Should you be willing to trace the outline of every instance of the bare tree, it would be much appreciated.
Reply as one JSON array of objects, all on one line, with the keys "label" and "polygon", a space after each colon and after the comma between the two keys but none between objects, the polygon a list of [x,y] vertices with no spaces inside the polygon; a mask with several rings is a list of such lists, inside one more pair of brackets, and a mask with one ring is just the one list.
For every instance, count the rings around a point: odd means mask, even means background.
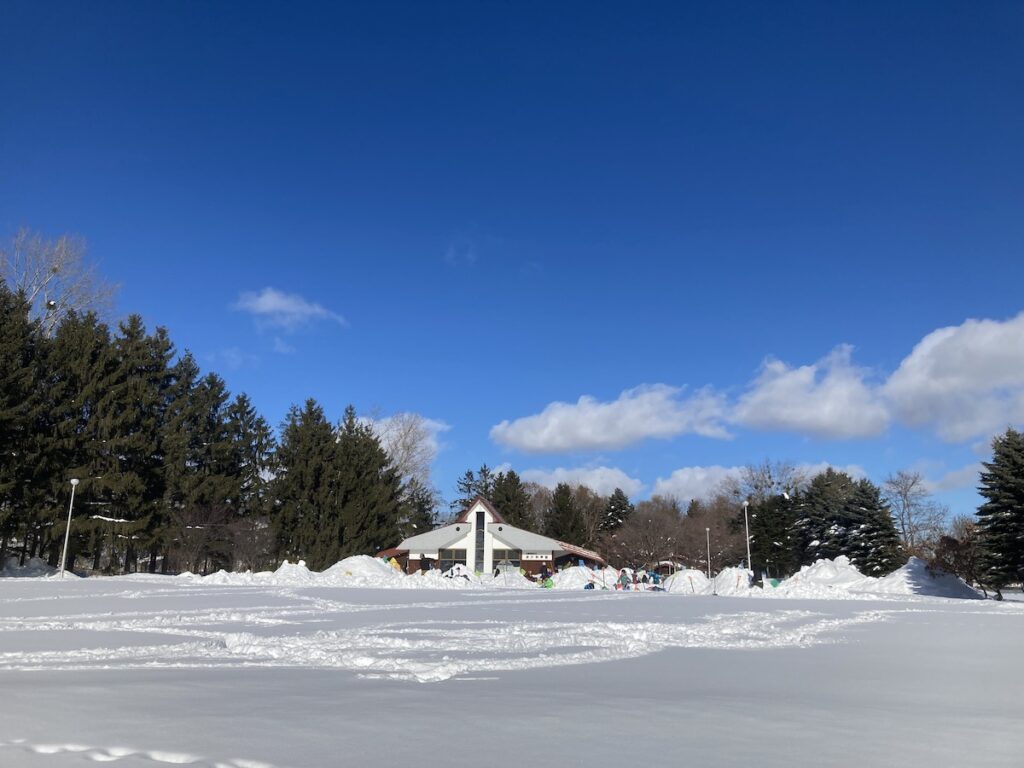
[{"label": "bare tree", "polygon": [[772,462],[765,460],[761,464],[744,466],[739,477],[725,480],[719,492],[738,500],[749,500],[751,504],[759,504],[774,496],[785,494],[792,495],[806,487],[810,480],[809,476],[789,462]]},{"label": "bare tree", "polygon": [[947,515],[947,509],[932,500],[923,476],[918,472],[901,470],[886,479],[883,485],[883,491],[886,503],[890,506],[904,545],[909,554],[927,557],[933,549],[942,530],[944,521]]},{"label": "bare tree", "polygon": [[536,530],[541,531],[545,530],[546,524],[547,514],[552,502],[552,491],[546,487],[534,482],[527,482],[523,484],[526,492],[530,497],[530,503],[532,518],[535,522]]},{"label": "bare tree", "polygon": [[436,436],[437,424],[416,413],[408,412],[401,412],[385,418],[376,418],[372,420],[373,428],[405,484],[414,479],[426,486],[430,486],[431,467],[436,457],[438,448]]},{"label": "bare tree", "polygon": [[685,564],[705,569],[708,562],[708,539],[710,538],[711,571],[716,572],[727,566],[738,564],[745,556],[744,534],[736,527],[737,504],[734,498],[724,494],[718,494],[707,501],[692,501],[683,520],[679,554]]},{"label": "bare tree", "polygon": [[12,289],[23,291],[30,304],[32,317],[40,320],[45,333],[50,336],[62,318],[70,311],[80,312],[93,311],[102,317],[110,311],[117,286],[107,282],[97,275],[94,265],[85,260],[86,246],[83,238],[65,234],[52,241],[26,229],[20,229],[7,247],[0,247],[0,275]]},{"label": "bare tree", "polygon": [[678,502],[672,497],[655,496],[637,504],[634,512],[621,527],[607,535],[600,545],[611,562],[619,566],[642,567],[654,565],[663,560],[678,559],[680,550],[683,520]]},{"label": "bare tree", "polygon": [[979,584],[980,557],[977,527],[973,518],[966,516],[956,516],[944,533],[940,536],[930,563],[932,567],[954,574],[970,584]]}]

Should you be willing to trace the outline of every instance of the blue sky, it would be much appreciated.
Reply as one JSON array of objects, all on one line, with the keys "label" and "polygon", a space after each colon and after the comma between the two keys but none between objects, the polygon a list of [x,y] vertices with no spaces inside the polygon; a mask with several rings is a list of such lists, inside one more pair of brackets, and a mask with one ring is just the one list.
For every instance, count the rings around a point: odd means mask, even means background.
[{"label": "blue sky", "polygon": [[623,483],[635,498],[656,491],[695,494],[731,467],[767,459],[857,467],[877,482],[901,467],[923,470],[956,513],[974,510],[973,471],[992,434],[1024,420],[1024,10],[1020,3],[496,3],[269,4],[12,2],[0,33],[0,234],[20,228],[83,234],[104,275],[122,285],[117,308],[167,327],[175,340],[278,423],[291,403],[315,396],[336,419],[349,401],[364,413],[416,412],[443,425],[433,479],[447,496],[466,467],[508,465],[535,479],[585,478],[598,486]]}]

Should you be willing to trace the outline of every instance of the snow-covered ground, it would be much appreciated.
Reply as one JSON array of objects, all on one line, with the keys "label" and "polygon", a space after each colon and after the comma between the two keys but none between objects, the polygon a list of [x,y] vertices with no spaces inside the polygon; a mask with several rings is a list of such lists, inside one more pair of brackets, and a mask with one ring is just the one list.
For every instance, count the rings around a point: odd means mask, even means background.
[{"label": "snow-covered ground", "polygon": [[[0,766],[82,766],[109,761],[121,768],[175,764],[229,768],[435,764],[443,766],[696,764],[703,766],[1021,766],[1024,743],[1017,716],[1024,684],[1024,603],[930,597],[931,581],[912,567],[874,594],[850,590],[864,584],[838,563],[824,564],[801,578],[806,594],[820,599],[795,599],[801,579],[756,598],[707,595],[684,573],[676,591],[643,593],[582,589],[586,573],[560,574],[564,589],[541,590],[507,577],[415,584],[359,558],[318,575],[292,564],[274,574],[157,577],[0,579]],[[725,572],[716,588],[727,588],[736,575]]]}]

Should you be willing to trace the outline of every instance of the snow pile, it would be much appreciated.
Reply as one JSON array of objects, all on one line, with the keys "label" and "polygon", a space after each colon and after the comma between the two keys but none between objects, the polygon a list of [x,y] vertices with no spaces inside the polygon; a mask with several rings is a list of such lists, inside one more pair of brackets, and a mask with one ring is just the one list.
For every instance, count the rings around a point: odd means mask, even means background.
[{"label": "snow pile", "polygon": [[[59,571],[41,559],[36,557],[30,558],[24,566],[19,565],[19,557],[9,557],[0,572],[0,577],[19,578],[27,578],[50,577],[56,575]],[[79,578],[69,571],[65,571],[65,578]]]},{"label": "snow pile", "polygon": [[971,599],[983,599],[983,595],[960,579],[950,574],[931,570],[925,562],[912,556],[905,565],[888,576],[873,580],[872,592],[880,594],[909,595],[922,595],[936,597]]},{"label": "snow pile", "polygon": [[673,593],[699,595],[712,594],[711,583],[704,572],[691,569],[686,569],[677,572],[667,577],[662,585],[667,592]]},{"label": "snow pile", "polygon": [[764,591],[767,596],[810,599],[842,597],[862,586],[870,586],[869,582],[874,580],[865,576],[854,567],[847,556],[839,556],[833,560],[829,559],[821,559],[808,566],[803,566],[799,572],[784,580],[775,588],[766,587]]},{"label": "snow pile", "polygon": [[812,565],[803,567],[796,575],[782,581],[777,588],[765,588],[764,594],[775,597],[802,598],[827,598],[866,599],[882,596],[917,596],[976,599],[983,596],[956,576],[931,570],[923,560],[913,557],[903,566],[887,576],[877,578],[861,574],[845,555],[832,560],[819,560]]},{"label": "snow pile", "polygon": [[613,568],[607,568],[602,571],[595,571],[583,566],[574,566],[563,569],[551,577],[555,589],[564,590],[580,590],[585,588],[588,583],[594,583],[594,589],[600,589],[605,586],[609,589],[614,589],[616,581],[619,577],[619,572]]},{"label": "snow pile", "polygon": [[750,596],[752,591],[751,583],[752,577],[752,572],[744,568],[731,567],[723,570],[714,577],[714,593],[718,595],[735,596]]},{"label": "snow pile", "polygon": [[754,594],[759,594],[760,590],[750,587],[751,572],[745,569],[739,568],[726,568],[709,580],[704,572],[698,570],[688,569],[680,571],[666,578],[663,585],[666,591],[679,594],[700,595],[750,596]]}]

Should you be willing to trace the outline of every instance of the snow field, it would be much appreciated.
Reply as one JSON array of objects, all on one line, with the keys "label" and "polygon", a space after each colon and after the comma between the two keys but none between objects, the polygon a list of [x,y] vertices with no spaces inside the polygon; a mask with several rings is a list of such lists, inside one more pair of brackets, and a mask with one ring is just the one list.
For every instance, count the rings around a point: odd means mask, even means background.
[{"label": "snow field", "polygon": [[[1012,707],[997,697],[1016,697],[1024,672],[1013,649],[1024,627],[1024,605],[909,597],[876,602],[726,599],[639,592],[489,588],[486,583],[464,582],[461,589],[425,590],[325,587],[320,577],[294,565],[279,574],[293,584],[222,584],[215,578],[138,576],[61,580],[7,579],[0,583],[0,766],[6,768],[62,767],[114,762],[120,768],[181,763],[199,768],[317,768],[378,763],[385,747],[394,763],[420,760],[426,754],[446,754],[445,765],[476,765],[482,750],[513,751],[540,764],[566,761],[568,741],[578,764],[626,764],[678,753],[685,762],[731,767],[736,749],[751,749],[765,766],[844,765],[843,758],[858,750],[898,749],[905,765],[936,765],[933,745],[959,765],[1000,766],[1004,756],[1024,744],[1001,719]],[[800,762],[787,750],[795,740],[791,725],[824,719],[850,725],[851,734],[837,736],[821,724],[798,732],[809,741],[814,763]],[[891,726],[892,712],[939,732],[927,740]],[[375,578],[377,565],[361,561],[365,572],[340,564],[328,578],[349,580]],[[888,717],[890,742],[862,738],[877,714]],[[446,753],[446,737],[456,722],[465,753]],[[924,703],[956,696],[957,706],[940,712]],[[979,749],[957,741],[969,729],[985,742]],[[963,658],[964,638],[990,644]],[[936,688],[969,657],[963,676]],[[884,764],[879,755],[863,753],[860,764]],[[849,738],[842,751],[833,748],[833,739]],[[884,687],[865,687],[864,681],[884,679]],[[621,736],[623,718],[628,718],[628,740]],[[785,706],[785,726],[775,720]]]}]

